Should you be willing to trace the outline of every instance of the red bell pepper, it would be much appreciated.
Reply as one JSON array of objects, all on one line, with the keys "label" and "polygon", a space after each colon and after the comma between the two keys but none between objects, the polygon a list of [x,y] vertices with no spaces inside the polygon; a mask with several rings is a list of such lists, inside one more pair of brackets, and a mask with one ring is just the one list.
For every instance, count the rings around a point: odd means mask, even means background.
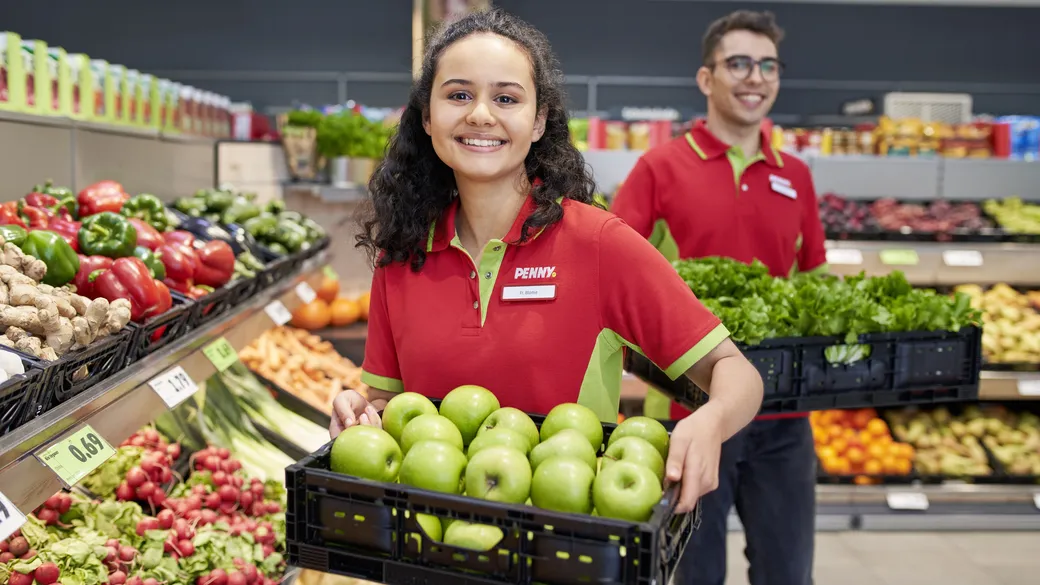
[{"label": "red bell pepper", "polygon": [[134,256],[116,259],[110,268],[100,273],[94,280],[95,289],[98,295],[111,301],[120,298],[129,300],[131,304],[131,319],[136,322],[142,322],[148,318],[157,314],[156,310],[161,306],[162,300],[157,281],[153,278],[144,262]]},{"label": "red bell pepper", "polygon": [[134,226],[137,232],[137,245],[145,247],[154,252],[165,243],[161,233],[145,221],[138,218],[127,218]]},{"label": "red bell pepper", "polygon": [[196,253],[192,248],[174,243],[167,243],[158,248],[155,252],[165,266],[167,275],[165,282],[171,289],[187,294],[193,285],[196,271],[199,263]]},{"label": "red bell pepper", "polygon": [[[159,292],[160,300],[156,307],[155,311],[152,316],[160,315],[171,309],[173,302],[170,290],[162,281],[155,280]],[[151,338],[152,342],[157,342],[166,331],[166,326],[161,326],[152,333]]]},{"label": "red bell pepper", "polygon": [[58,234],[70,244],[74,251],[79,251],[79,240],[78,236],[81,226],[81,222],[64,219],[60,217],[50,219],[47,229]]},{"label": "red bell pepper", "polygon": [[113,259],[102,256],[87,256],[79,254],[80,268],[73,280],[78,295],[93,299],[98,296],[95,287],[95,283],[90,280],[90,275],[94,272],[100,270],[105,270],[112,267]]},{"label": "red bell pepper", "polygon": [[51,195],[43,193],[34,192],[29,194],[25,198],[25,203],[30,206],[42,209],[55,209],[59,204],[59,200],[55,197]]},{"label": "red bell pepper", "polygon": [[130,199],[130,195],[124,191],[122,185],[113,181],[100,181],[85,188],[78,195],[77,200],[79,207],[79,214],[81,218],[97,214],[106,211],[116,213],[120,212],[125,202]]},{"label": "red bell pepper", "polygon": [[234,266],[236,258],[233,250],[227,242],[220,240],[209,241],[197,251],[198,262],[194,279],[197,284],[218,288],[230,281],[234,273]]},{"label": "red bell pepper", "polygon": [[181,230],[178,230],[170,232],[164,234],[164,240],[167,244],[171,243],[186,246],[193,249],[196,241],[195,236],[189,232]]},{"label": "red bell pepper", "polygon": [[[200,299],[214,292],[214,289],[208,286],[194,286],[185,294],[194,300]],[[211,304],[203,310],[203,314],[208,314],[213,305]]]},{"label": "red bell pepper", "polygon": [[194,284],[190,281],[176,281],[167,277],[163,282],[169,289],[189,296]]},{"label": "red bell pepper", "polygon": [[18,212],[28,225],[29,230],[45,230],[49,228],[49,223],[55,216],[54,212],[49,210],[26,205],[20,200],[17,205]]},{"label": "red bell pepper", "polygon": [[16,225],[28,229],[28,227],[19,215],[17,207],[17,202],[13,201],[1,204],[0,207],[0,225]]}]

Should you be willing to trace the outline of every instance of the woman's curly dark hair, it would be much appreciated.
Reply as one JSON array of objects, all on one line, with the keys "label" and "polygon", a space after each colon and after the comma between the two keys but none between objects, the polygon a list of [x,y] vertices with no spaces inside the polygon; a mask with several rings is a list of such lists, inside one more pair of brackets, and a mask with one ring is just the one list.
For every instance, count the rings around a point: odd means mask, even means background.
[{"label": "woman's curly dark hair", "polygon": [[456,191],[454,173],[436,154],[430,136],[424,131],[423,120],[429,109],[433,82],[439,58],[447,48],[460,40],[477,33],[492,33],[509,39],[525,49],[531,61],[538,110],[546,114],[545,131],[540,140],[533,143],[525,161],[528,181],[541,180],[531,191],[537,206],[521,229],[521,241],[563,218],[563,208],[556,201],[560,196],[591,204],[595,184],[582,155],[570,142],[562,72],[546,37],[529,24],[507,13],[493,9],[469,14],[449,24],[431,39],[424,57],[420,76],[414,84],[396,132],[388,146],[385,158],[374,172],[368,186],[372,201],[361,216],[362,230],[356,238],[357,247],[365,249],[374,265],[383,266],[397,262],[409,262],[413,270],[419,271],[425,262],[430,227],[451,203]]}]

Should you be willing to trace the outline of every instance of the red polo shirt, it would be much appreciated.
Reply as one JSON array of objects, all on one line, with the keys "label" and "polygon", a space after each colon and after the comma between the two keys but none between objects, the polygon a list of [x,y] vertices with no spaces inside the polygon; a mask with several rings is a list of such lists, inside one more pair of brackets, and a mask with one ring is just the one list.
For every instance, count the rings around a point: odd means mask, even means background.
[{"label": "red polo shirt", "polygon": [[406,390],[440,398],[457,386],[474,383],[492,390],[503,405],[543,414],[562,402],[578,402],[591,408],[605,421],[616,420],[620,395],[623,346],[641,351],[675,379],[726,338],[729,332],[695,297],[666,260],[646,240],[613,215],[592,206],[563,199],[564,218],[520,244],[520,227],[536,206],[529,197],[505,238],[488,242],[478,267],[460,243],[456,230],[457,199],[431,227],[425,264],[418,274],[402,263],[376,268],[373,279],[368,333],[362,380],[373,388],[397,392]]},{"label": "red polo shirt", "polygon": [[[755,259],[762,261],[774,276],[788,276],[796,272],[820,269],[826,262],[823,228],[819,220],[817,202],[810,171],[801,160],[772,148],[765,132],[761,136],[762,151],[750,159],[745,158],[738,147],[731,147],[714,136],[700,119],[690,132],[642,156],[615,196],[611,210],[655,245],[668,259],[722,256],[749,263]],[[688,411],[672,404],[672,417],[683,416]]]}]

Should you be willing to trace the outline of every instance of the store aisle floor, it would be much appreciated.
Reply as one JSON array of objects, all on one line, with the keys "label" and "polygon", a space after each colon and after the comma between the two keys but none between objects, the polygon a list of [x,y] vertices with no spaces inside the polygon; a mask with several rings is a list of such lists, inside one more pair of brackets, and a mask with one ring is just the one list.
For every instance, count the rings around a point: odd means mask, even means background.
[{"label": "store aisle floor", "polygon": [[[820,532],[816,536],[815,585],[1027,585],[1036,585],[1040,572],[1040,532],[1012,533],[936,533]],[[728,543],[728,574],[726,585],[747,585],[747,564],[744,555],[744,536],[739,533],[730,533]]]}]

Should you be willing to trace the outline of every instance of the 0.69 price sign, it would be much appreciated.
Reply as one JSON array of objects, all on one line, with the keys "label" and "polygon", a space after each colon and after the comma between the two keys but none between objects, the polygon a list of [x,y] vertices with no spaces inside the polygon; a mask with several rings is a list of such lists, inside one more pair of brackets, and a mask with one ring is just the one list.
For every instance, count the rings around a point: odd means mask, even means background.
[{"label": "0.69 price sign", "polygon": [[113,455],[115,451],[107,441],[89,425],[85,425],[74,433],[48,447],[36,455],[38,459],[55,473],[64,484],[70,487],[77,483]]}]

